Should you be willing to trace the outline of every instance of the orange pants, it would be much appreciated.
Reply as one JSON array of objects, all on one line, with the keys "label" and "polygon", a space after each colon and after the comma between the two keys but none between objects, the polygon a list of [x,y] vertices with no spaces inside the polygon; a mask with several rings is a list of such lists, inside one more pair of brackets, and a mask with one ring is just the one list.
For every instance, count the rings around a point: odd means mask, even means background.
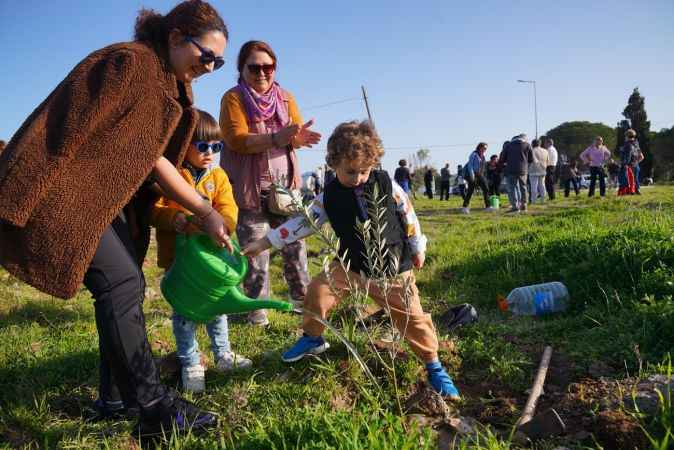
[{"label": "orange pants", "polygon": [[[414,275],[411,270],[399,275],[404,279],[391,284],[387,300],[382,293],[372,282],[369,286],[369,295],[377,304],[386,309],[388,300],[388,308],[394,323],[396,327],[418,357],[425,362],[437,361],[438,342],[435,329],[430,314],[424,313],[420,301]],[[313,278],[308,287],[303,307],[325,319],[332,308],[337,305],[341,297],[348,294],[347,290],[349,286],[346,273],[339,264],[333,264],[330,269],[333,286],[339,296],[334,294],[324,272]],[[303,327],[306,334],[316,337],[321,335],[326,327],[308,315],[303,316]],[[366,279],[353,272],[349,272],[348,276],[352,284],[356,284],[364,290]],[[409,287],[407,298],[409,305],[404,305],[406,283]]]}]

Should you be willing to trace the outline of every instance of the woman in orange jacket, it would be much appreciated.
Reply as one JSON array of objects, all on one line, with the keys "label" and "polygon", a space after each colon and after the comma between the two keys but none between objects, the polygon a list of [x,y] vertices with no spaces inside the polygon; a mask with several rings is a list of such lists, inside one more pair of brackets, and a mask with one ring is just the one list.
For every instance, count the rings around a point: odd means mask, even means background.
[{"label": "woman in orange jacket", "polygon": [[[304,124],[293,96],[276,82],[277,58],[269,44],[259,41],[249,41],[242,46],[237,61],[240,77],[237,85],[225,93],[221,101],[220,124],[226,146],[221,157],[221,165],[230,176],[236,201],[240,209],[237,230],[237,236],[242,246],[265,236],[269,229],[276,227],[285,221],[286,217],[273,213],[269,207],[269,198],[273,195],[272,184],[285,182],[285,187],[298,190],[301,185],[301,175],[295,149],[311,146],[319,142],[320,134],[310,130],[313,120]],[[308,281],[306,250],[304,242],[299,241],[285,247],[281,252],[284,263],[284,276],[288,284],[291,298],[297,302],[303,302]],[[244,281],[245,292],[250,298],[269,297],[269,250],[250,259],[249,270]],[[249,321],[254,324],[264,326],[268,321],[265,310],[257,310],[249,314]]]}]

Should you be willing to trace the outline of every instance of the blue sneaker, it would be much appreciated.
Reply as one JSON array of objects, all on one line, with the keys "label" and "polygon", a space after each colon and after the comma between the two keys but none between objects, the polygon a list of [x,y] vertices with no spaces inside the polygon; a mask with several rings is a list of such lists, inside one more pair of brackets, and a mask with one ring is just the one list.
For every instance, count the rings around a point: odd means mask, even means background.
[{"label": "blue sneaker", "polygon": [[310,354],[317,355],[322,353],[327,350],[330,346],[328,342],[326,342],[322,336],[312,337],[305,334],[288,350],[282,354],[282,360],[285,362],[294,362],[302,359],[305,355]]},{"label": "blue sneaker", "polygon": [[457,401],[460,400],[459,390],[454,385],[451,378],[442,366],[439,361],[434,361],[436,362],[427,363],[426,366],[428,374],[428,378],[429,382],[435,391],[453,401]]}]

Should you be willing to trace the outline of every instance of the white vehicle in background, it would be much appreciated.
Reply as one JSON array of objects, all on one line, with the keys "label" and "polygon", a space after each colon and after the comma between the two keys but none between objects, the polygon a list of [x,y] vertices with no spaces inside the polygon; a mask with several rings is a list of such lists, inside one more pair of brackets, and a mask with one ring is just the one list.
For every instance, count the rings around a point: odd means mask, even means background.
[{"label": "white vehicle in background", "polygon": [[590,174],[588,173],[584,173],[579,175],[579,187],[582,189],[588,189],[590,184]]},{"label": "white vehicle in background", "polygon": [[[589,189],[591,177],[592,176],[588,173],[584,173],[579,175],[579,187],[582,189]],[[606,186],[609,186],[609,180],[607,176],[603,177],[605,178]],[[596,189],[599,189],[599,180],[597,180],[596,185]]]},{"label": "white vehicle in background", "polygon": [[320,177],[317,172],[306,172],[301,175],[302,181],[301,188],[300,188],[302,195],[303,201],[306,203],[312,201],[316,197],[317,193],[317,184],[319,188],[318,191],[321,191],[321,187],[322,185]]}]

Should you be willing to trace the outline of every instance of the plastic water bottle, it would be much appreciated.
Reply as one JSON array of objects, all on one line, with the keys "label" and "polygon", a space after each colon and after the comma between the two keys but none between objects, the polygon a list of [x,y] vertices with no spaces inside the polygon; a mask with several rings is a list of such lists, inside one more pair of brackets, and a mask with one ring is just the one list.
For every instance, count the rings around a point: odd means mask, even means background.
[{"label": "plastic water bottle", "polygon": [[569,298],[568,290],[564,284],[559,281],[528,286],[514,288],[506,298],[499,297],[498,301],[499,307],[502,311],[509,311],[516,315],[541,315],[564,311],[567,309]]}]

